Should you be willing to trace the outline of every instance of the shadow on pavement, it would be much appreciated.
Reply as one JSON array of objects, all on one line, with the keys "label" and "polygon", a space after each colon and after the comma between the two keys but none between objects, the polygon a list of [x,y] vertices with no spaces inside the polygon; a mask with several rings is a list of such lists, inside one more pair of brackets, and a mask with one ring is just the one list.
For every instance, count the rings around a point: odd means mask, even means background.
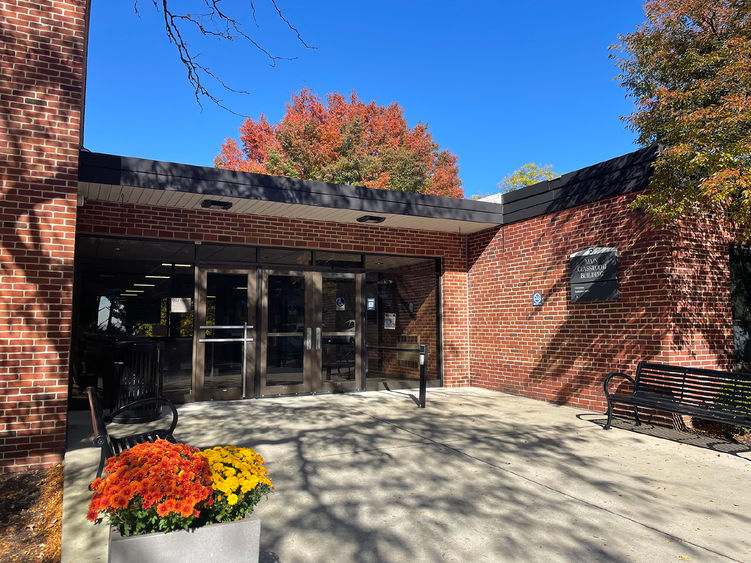
[{"label": "shadow on pavement", "polygon": [[[668,427],[646,423],[637,426],[635,421],[613,417],[612,427],[654,437],[673,441],[677,443],[689,445],[731,455],[747,454],[751,451],[750,447],[731,438],[712,434],[680,430]],[[576,415],[579,419],[604,427],[607,421],[607,416],[588,413]]]}]

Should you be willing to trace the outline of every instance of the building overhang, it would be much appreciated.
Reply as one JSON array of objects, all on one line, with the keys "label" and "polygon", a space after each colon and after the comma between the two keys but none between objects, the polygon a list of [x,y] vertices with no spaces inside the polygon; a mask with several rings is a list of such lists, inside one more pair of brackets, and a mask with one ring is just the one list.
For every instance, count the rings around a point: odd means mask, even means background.
[{"label": "building overhang", "polygon": [[502,204],[491,203],[319,182],[166,162],[81,151],[79,162],[79,192],[85,199],[122,204],[130,204],[198,210],[205,209],[208,201],[212,208],[219,208],[222,201],[232,205],[224,212],[355,224],[365,216],[383,217],[382,226],[387,227],[468,234],[499,226],[503,220]]}]

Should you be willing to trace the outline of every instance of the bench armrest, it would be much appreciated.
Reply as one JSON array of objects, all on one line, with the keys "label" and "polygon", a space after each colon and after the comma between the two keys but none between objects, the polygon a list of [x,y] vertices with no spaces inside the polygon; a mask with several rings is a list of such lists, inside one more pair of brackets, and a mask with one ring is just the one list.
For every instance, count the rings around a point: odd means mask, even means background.
[{"label": "bench armrest", "polygon": [[612,372],[605,377],[604,384],[604,390],[607,397],[609,397],[612,395],[609,391],[609,386],[610,380],[616,377],[621,377],[626,379],[631,382],[634,387],[636,386],[635,381],[631,376],[618,372]]},{"label": "bench armrest", "polygon": [[120,414],[136,407],[156,404],[160,404],[168,406],[172,412],[172,421],[168,430],[169,435],[173,434],[178,422],[178,413],[176,408],[170,400],[162,397],[155,397],[153,398],[141,399],[127,404],[104,417],[104,422],[109,423]]}]

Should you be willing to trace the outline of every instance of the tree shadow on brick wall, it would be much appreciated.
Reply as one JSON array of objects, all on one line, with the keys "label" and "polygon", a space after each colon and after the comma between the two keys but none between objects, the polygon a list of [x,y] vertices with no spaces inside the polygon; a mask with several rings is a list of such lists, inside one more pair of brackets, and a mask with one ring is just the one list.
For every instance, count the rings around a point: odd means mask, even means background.
[{"label": "tree shadow on brick wall", "polygon": [[[3,432],[6,447],[0,459],[0,467],[28,455],[38,459],[47,454],[60,454],[64,447],[65,391],[68,363],[77,170],[78,134],[82,94],[83,32],[66,31],[66,25],[45,14],[38,22],[16,20],[10,15],[0,22],[2,69],[0,80],[0,129],[2,133],[4,158],[0,168],[0,212],[2,216],[2,235],[0,239],[0,273],[3,279],[3,315],[0,325],[6,345],[0,360],[0,377],[6,410],[15,402],[20,422],[6,427]],[[28,414],[41,414],[42,421],[32,428],[21,418]],[[31,11],[22,15],[26,19],[35,17]],[[33,29],[33,38],[26,32]]]},{"label": "tree shadow on brick wall", "polygon": [[[682,228],[656,229],[643,213],[624,209],[604,218],[610,205],[623,206],[623,201],[611,199],[531,220],[543,222],[543,227],[528,247],[537,252],[547,252],[521,281],[517,290],[544,288],[544,305],[525,308],[516,317],[520,334],[535,327],[541,346],[530,355],[531,364],[519,365],[501,360],[500,370],[513,370],[512,378],[519,378],[525,393],[560,404],[572,402],[589,408],[600,408],[604,405],[603,380],[608,371],[625,371],[632,374],[640,360],[658,360],[675,363],[696,362],[711,366],[715,358],[724,366],[730,358],[731,334],[727,247],[709,228],[701,230],[697,224]],[[617,301],[585,303],[570,302],[569,254],[593,246],[618,247],[620,297]],[[504,253],[508,262],[513,262],[515,250],[507,246]],[[511,350],[520,350],[518,343],[507,343]],[[551,334],[544,327],[554,325]]]}]

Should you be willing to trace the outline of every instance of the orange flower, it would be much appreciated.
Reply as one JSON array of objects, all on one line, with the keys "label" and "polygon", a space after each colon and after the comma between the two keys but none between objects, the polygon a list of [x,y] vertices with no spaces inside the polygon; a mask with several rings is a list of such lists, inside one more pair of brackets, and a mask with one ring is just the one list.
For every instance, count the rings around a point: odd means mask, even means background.
[{"label": "orange flower", "polygon": [[153,443],[139,444],[108,460],[104,477],[94,481],[91,486],[93,493],[87,516],[90,520],[97,520],[99,512],[104,512],[116,526],[131,510],[152,509],[161,517],[173,514],[188,518],[188,523],[200,513],[200,508],[208,501],[213,501],[210,470],[204,459],[193,455],[198,449],[182,444],[173,444],[161,439]]}]

